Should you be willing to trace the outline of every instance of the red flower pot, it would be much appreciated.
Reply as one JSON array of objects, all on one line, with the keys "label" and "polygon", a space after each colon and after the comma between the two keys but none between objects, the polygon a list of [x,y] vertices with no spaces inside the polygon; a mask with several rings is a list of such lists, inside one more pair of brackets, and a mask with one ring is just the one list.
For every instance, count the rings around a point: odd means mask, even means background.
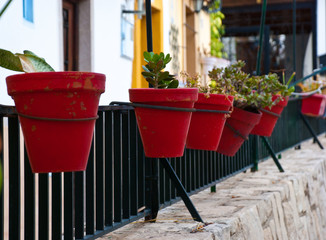
[{"label": "red flower pot", "polygon": [[[192,114],[190,126],[186,143],[186,147],[190,149],[195,149],[208,150],[215,151],[219,143],[226,119],[226,114],[222,113],[196,112]],[[199,93],[197,101],[194,106],[197,109],[217,110],[224,111],[229,111],[233,104],[233,96],[227,96],[219,94],[211,94],[207,98],[204,93]]]},{"label": "red flower pot", "polygon": [[[135,107],[135,112],[138,125],[146,156],[154,158],[175,157],[179,157],[183,155],[187,135],[190,123],[192,113],[188,112],[165,110],[147,108]],[[198,89],[194,88],[172,89],[149,89],[129,89],[130,101],[134,103],[140,103],[149,105],[153,105],[184,108],[193,108],[195,102],[198,98]]]},{"label": "red flower pot", "polygon": [[257,113],[249,112],[235,107],[231,115],[231,117],[226,120],[226,125],[223,131],[220,143],[217,149],[217,152],[228,156],[234,156],[240,148],[244,141],[247,137],[256,124],[260,121],[262,114],[261,112]]},{"label": "red flower pot", "polygon": [[[260,122],[255,126],[251,132],[251,134],[262,136],[267,136],[267,137],[271,136],[272,133],[278,119],[278,116],[272,114],[274,113],[278,115],[280,115],[285,107],[286,107],[288,102],[288,98],[282,98],[279,102],[270,109],[270,108],[267,107],[263,109],[267,111],[262,111],[262,116]],[[273,96],[273,100],[274,102],[277,98],[281,98],[281,96],[279,95],[275,95]]]},{"label": "red flower pot", "polygon": [[326,96],[321,94],[314,94],[306,98],[303,98],[302,101],[301,112],[306,115],[311,116],[318,117],[323,115],[325,111],[326,103]]},{"label": "red flower pot", "polygon": [[99,99],[105,88],[105,75],[96,73],[76,72],[43,72],[39,73],[32,73],[13,75],[6,78],[8,93],[14,100],[21,125],[32,171],[37,173],[54,172],[81,171],[85,170],[89,154],[98,108]]}]

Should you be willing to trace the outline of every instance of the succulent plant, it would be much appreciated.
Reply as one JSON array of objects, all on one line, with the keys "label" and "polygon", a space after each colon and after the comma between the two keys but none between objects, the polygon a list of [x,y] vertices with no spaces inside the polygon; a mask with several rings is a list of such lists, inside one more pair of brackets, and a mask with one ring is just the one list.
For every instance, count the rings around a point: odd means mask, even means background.
[{"label": "succulent plant", "polygon": [[[209,97],[209,94],[218,94],[231,95],[233,96],[237,94],[234,87],[229,79],[224,79],[225,81],[222,80],[218,82],[216,81],[210,81],[207,85],[203,85],[201,82],[201,77],[198,73],[192,76],[183,70],[181,73],[180,71],[180,77],[184,79],[185,81],[185,86],[187,87],[194,88],[198,88],[200,93],[207,93],[206,96]],[[218,74],[222,73],[222,69],[219,69],[215,68],[215,73]]]},{"label": "succulent plant", "polygon": [[143,70],[142,74],[148,83],[149,82],[155,89],[176,88],[177,88],[179,84],[179,82],[174,76],[169,73],[169,71],[163,71],[166,66],[171,60],[170,54],[164,55],[164,53],[157,54],[152,52],[147,52],[145,51],[143,55],[144,55],[144,60],[145,60],[147,64],[143,66],[144,72]]},{"label": "succulent plant", "polygon": [[[228,94],[234,96],[234,106],[240,108],[251,111],[255,111],[260,108],[271,107],[281,100],[281,97],[273,101],[272,96],[279,93],[282,97],[289,96],[294,91],[293,87],[289,88],[289,84],[294,75],[291,78],[286,84],[280,82],[277,74],[270,74],[259,76],[251,76],[241,70],[245,65],[244,61],[239,61],[225,68],[215,68],[209,72],[209,76],[211,79],[212,92],[216,91],[217,92],[222,90]],[[232,85],[232,88],[228,87]]]}]

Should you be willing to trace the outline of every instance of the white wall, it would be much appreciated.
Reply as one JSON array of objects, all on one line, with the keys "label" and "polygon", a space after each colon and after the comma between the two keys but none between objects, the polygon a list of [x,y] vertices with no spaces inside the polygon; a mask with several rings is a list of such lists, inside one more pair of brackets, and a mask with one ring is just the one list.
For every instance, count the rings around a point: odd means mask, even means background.
[{"label": "white wall", "polygon": [[[49,64],[57,71],[63,71],[63,52],[62,19],[62,0],[34,0],[34,23],[27,22],[23,17],[23,13],[22,0],[13,1],[0,20],[0,29],[1,33],[0,48],[7,49],[15,53],[27,49],[46,59]],[[112,101],[129,101],[128,89],[131,87],[132,69],[132,60],[121,57],[121,46],[120,42],[121,34],[121,26],[120,22],[121,12],[121,6],[126,0],[111,1],[105,0],[91,0],[91,15],[92,67],[92,71],[107,74],[106,92],[101,97],[100,104],[104,105],[108,104]],[[17,73],[0,68],[0,104],[12,105],[14,103],[7,94],[6,90],[5,77]]]},{"label": "white wall", "polygon": [[325,0],[317,0],[317,55],[320,56],[326,54],[326,18],[325,14],[326,10],[326,5]]},{"label": "white wall", "polygon": [[106,74],[106,92],[101,96],[100,103],[102,105],[108,104],[112,101],[129,101],[128,89],[131,88],[132,68],[132,60],[121,57],[121,40],[120,42],[121,34],[121,6],[126,0],[111,1],[105,0],[97,0],[93,2],[93,14],[92,19],[94,20],[92,24],[93,28],[93,41],[92,46],[93,50],[93,71]]},{"label": "white wall", "polygon": [[[45,58],[50,65],[57,71],[61,71],[63,67],[62,62],[63,57],[62,38],[62,24],[61,1],[55,0],[34,0],[34,23],[30,23],[23,18],[22,0],[18,0],[11,3],[0,19],[0,29],[1,33],[0,44],[0,48],[6,49],[16,53],[25,50],[30,50],[34,52],[38,55]],[[0,68],[0,104],[12,105],[14,101],[7,95],[7,91],[5,81],[6,76],[18,73]]]}]

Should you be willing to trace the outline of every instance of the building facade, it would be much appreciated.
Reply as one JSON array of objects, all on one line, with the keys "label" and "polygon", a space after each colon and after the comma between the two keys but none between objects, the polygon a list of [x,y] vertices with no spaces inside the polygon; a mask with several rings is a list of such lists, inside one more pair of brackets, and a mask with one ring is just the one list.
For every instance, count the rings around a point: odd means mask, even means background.
[{"label": "building facade", "polygon": [[[21,1],[12,1],[0,19],[0,28],[2,37],[0,41],[0,47],[16,53],[25,50],[29,50],[42,57],[57,71],[90,71],[103,73],[107,76],[106,91],[101,97],[100,104],[106,105],[113,101],[128,101],[128,89],[132,87],[148,87],[141,75],[143,60],[142,53],[147,49],[146,42],[146,24],[144,12],[144,1],[130,0],[109,1],[105,0],[23,0]],[[192,0],[152,0],[153,38],[154,52],[163,51],[172,55],[173,60],[168,68],[172,73],[177,74],[183,69],[193,73],[201,71],[199,57],[201,49],[209,49],[210,33],[209,14],[203,11],[195,14]],[[4,80],[0,82],[0,104],[10,105],[14,103],[6,93],[5,77],[16,72],[0,69],[0,77]],[[142,13],[133,13],[133,11],[142,11]],[[0,9],[5,5],[1,2]]]}]

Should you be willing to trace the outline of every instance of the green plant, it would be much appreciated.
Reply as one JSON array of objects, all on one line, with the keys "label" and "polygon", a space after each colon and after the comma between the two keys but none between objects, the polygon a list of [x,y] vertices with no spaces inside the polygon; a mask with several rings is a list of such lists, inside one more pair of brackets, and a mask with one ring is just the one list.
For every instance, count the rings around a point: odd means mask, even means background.
[{"label": "green plant", "polygon": [[[280,82],[277,74],[273,74],[271,73],[267,75],[257,76],[251,76],[241,70],[245,66],[245,62],[239,61],[226,68],[215,68],[209,72],[209,76],[214,84],[211,83],[211,85],[219,89],[227,83],[227,86],[233,86],[232,91],[229,91],[229,94],[234,96],[234,106],[240,108],[250,111],[256,111],[260,108],[271,107],[279,102],[283,97],[291,95],[295,88],[289,88],[289,84],[292,79],[294,75],[292,75],[291,79],[285,84]],[[280,93],[281,97],[273,101],[272,96]]]},{"label": "green plant", "polygon": [[[211,81],[206,85],[201,84],[201,79],[199,74],[196,74],[192,76],[183,70],[181,73],[180,71],[180,77],[184,79],[185,79],[185,86],[191,88],[197,88],[199,89],[199,93],[206,93],[206,96],[209,97],[209,94],[218,94],[231,95],[233,96],[237,94],[234,87],[229,79],[221,79],[221,81]],[[222,68],[219,69],[215,68],[216,72],[222,72]]]},{"label": "green plant", "polygon": [[144,55],[144,59],[147,63],[144,67],[143,65],[144,72],[143,70],[142,74],[148,83],[149,82],[155,89],[176,88],[178,87],[179,83],[177,79],[167,71],[163,71],[166,66],[171,60],[170,54],[164,55],[164,53],[157,54],[152,52],[147,52],[145,51],[143,55]]},{"label": "green plant", "polygon": [[[222,12],[218,10],[219,11],[213,11],[210,15],[210,20],[211,40],[211,55],[216,57],[221,58],[226,56],[226,53],[223,51],[224,45],[221,40],[223,34],[225,33],[224,26],[222,23],[222,21],[225,17],[223,13]],[[216,0],[213,4],[213,8],[218,9],[220,9],[220,6],[221,2]]]},{"label": "green plant", "polygon": [[42,58],[39,57],[31,51],[25,50],[23,54],[18,53],[14,54],[8,50],[0,49],[0,67],[15,71],[24,72],[28,73],[29,72],[45,72],[54,71],[52,67]]}]

